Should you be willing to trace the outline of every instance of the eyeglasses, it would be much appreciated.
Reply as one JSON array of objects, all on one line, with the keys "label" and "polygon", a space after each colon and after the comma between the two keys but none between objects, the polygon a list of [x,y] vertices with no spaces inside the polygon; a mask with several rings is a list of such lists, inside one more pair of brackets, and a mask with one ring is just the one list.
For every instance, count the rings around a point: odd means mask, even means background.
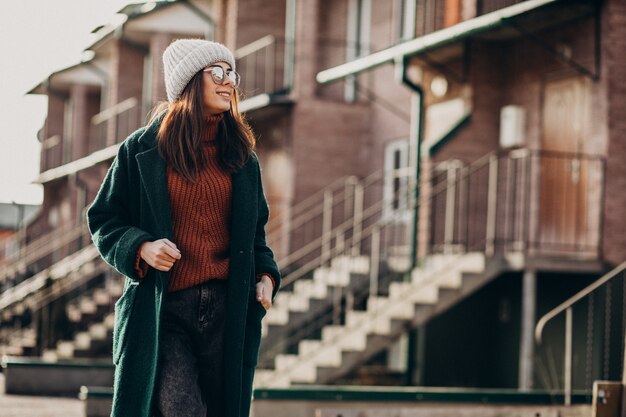
[{"label": "eyeglasses", "polygon": [[240,81],[240,77],[238,73],[232,70],[225,70],[220,66],[210,66],[212,67],[205,68],[202,72],[208,72],[211,76],[214,82],[219,85],[223,85],[227,77],[235,88],[239,85]]}]

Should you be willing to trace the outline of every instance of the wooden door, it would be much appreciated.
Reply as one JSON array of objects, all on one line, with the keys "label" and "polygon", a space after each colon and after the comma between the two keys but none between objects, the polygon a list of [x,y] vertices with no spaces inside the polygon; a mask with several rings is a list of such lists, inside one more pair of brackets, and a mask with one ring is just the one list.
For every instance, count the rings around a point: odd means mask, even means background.
[{"label": "wooden door", "polygon": [[587,80],[582,77],[573,77],[549,82],[545,85],[543,109],[543,131],[541,161],[540,221],[539,228],[540,244],[543,250],[559,252],[572,252],[579,248],[580,242],[584,242],[587,225],[587,193],[588,163],[584,155],[586,139],[589,135],[589,86]]}]

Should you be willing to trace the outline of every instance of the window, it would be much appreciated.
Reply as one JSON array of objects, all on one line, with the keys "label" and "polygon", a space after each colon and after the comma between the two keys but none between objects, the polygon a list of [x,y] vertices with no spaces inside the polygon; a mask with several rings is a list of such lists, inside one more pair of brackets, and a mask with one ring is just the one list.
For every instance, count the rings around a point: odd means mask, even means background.
[{"label": "window", "polygon": [[408,222],[411,217],[411,209],[410,205],[411,197],[409,188],[410,178],[414,174],[409,166],[408,139],[403,139],[392,142],[386,146],[384,156],[384,175],[383,204],[383,220],[389,222]]},{"label": "window", "polygon": [[[371,0],[349,0],[348,9],[348,18],[346,54],[346,63],[355,59],[369,54],[370,29],[371,23]],[[349,102],[355,101],[356,97],[356,77],[352,76],[346,78],[345,87],[345,100]]]},{"label": "window", "polygon": [[416,23],[416,0],[394,0],[394,7],[393,11],[394,15],[394,36],[393,43],[397,43],[412,39],[415,37]]}]

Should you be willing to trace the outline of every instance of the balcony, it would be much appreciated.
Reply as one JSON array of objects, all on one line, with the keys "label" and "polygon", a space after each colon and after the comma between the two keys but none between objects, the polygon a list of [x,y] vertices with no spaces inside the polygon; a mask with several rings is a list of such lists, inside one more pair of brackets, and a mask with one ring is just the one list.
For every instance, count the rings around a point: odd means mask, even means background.
[{"label": "balcony", "polygon": [[239,89],[242,94],[243,100],[240,104],[240,111],[244,112],[260,108],[277,101],[281,95],[286,95],[291,89],[293,77],[293,42],[273,35],[267,35],[252,42],[236,50],[235,55],[237,63],[237,71],[241,76],[241,84]]},{"label": "balcony", "polygon": [[490,255],[520,254],[527,258],[546,260],[564,260],[597,261],[601,259],[601,230],[603,206],[603,191],[605,159],[599,156],[523,149],[501,152],[494,152],[469,165],[459,160],[449,160],[435,166],[431,174],[429,217],[430,233],[428,246],[431,253],[449,253],[477,251]]},{"label": "balcony", "polygon": [[63,151],[60,136],[55,136],[44,141],[42,172],[36,180],[37,183],[43,184],[66,177],[70,175],[93,166],[101,162],[112,159],[116,155],[119,144],[129,135],[140,126],[140,122],[138,101],[134,98],[129,98],[93,116],[90,129],[95,129],[97,140],[90,142],[88,148],[89,152],[88,156],[62,164]]}]

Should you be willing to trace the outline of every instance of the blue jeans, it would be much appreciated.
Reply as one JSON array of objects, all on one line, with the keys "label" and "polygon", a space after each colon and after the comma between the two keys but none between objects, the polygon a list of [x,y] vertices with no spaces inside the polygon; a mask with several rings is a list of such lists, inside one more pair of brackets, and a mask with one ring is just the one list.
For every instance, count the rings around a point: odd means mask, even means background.
[{"label": "blue jeans", "polygon": [[223,346],[227,284],[226,280],[213,279],[202,284],[186,289],[166,294],[161,322],[162,334],[159,356],[159,375],[157,379],[155,397],[157,410],[164,417],[224,417],[223,365]]}]

